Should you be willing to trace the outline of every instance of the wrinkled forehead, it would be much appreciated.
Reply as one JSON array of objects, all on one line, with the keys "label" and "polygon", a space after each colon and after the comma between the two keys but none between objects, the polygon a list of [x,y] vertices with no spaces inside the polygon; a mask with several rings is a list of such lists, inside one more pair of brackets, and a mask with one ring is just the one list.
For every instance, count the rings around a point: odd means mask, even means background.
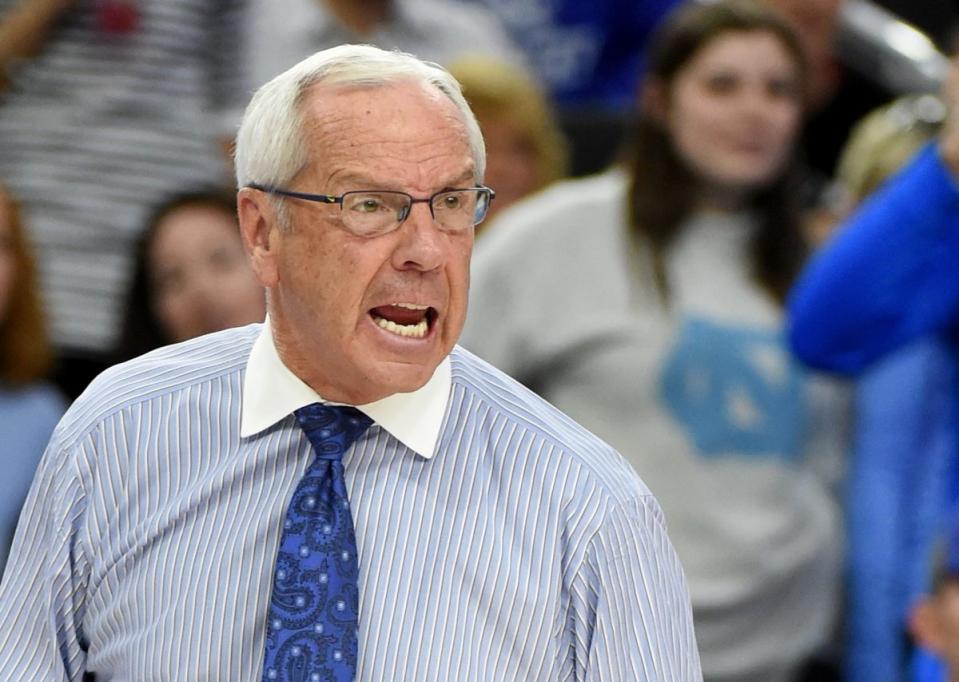
[{"label": "wrinkled forehead", "polygon": [[311,161],[327,166],[339,164],[351,165],[357,161],[421,163],[427,165],[455,165],[457,160],[471,168],[475,166],[466,125],[462,115],[453,102],[435,87],[410,80],[372,85],[333,85],[319,84],[310,89],[303,101],[301,111],[305,142],[309,147]]},{"label": "wrinkled forehead", "polygon": [[413,139],[426,130],[433,129],[437,135],[452,138],[460,136],[468,147],[468,134],[462,115],[450,99],[433,86],[410,80],[382,84],[358,85],[317,84],[308,90],[301,105],[301,116],[307,132],[320,137],[320,143],[328,143],[348,133],[361,136],[365,135],[398,141]]}]

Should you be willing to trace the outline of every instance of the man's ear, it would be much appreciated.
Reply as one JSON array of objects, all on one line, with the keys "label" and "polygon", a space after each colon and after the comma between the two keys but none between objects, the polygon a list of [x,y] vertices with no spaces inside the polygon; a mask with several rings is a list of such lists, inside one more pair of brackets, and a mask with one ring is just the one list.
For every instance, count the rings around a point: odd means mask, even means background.
[{"label": "man's ear", "polygon": [[926,651],[936,654],[942,653],[944,644],[940,624],[939,612],[934,596],[925,595],[911,608],[908,619],[908,630],[917,644]]},{"label": "man's ear", "polygon": [[641,111],[645,112],[647,116],[661,124],[665,124],[668,111],[668,90],[665,83],[661,79],[651,76],[647,76],[644,80],[640,89],[639,100]]},{"label": "man's ear", "polygon": [[275,286],[279,280],[279,271],[277,263],[277,255],[279,231],[274,210],[266,193],[248,188],[243,188],[237,194],[237,210],[242,240],[255,274],[262,285],[268,288]]}]

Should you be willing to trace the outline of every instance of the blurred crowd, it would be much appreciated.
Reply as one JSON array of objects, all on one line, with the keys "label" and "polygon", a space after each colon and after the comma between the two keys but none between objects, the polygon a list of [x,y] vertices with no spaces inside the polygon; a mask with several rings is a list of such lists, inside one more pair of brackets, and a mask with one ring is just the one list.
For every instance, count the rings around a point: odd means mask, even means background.
[{"label": "blurred crowd", "polygon": [[[840,49],[841,0],[0,0],[0,450],[7,475],[0,478],[0,572],[24,496],[51,432],[71,401],[107,366],[208,332],[263,321],[266,303],[240,242],[232,189],[232,137],[251,91],[313,51],[341,43],[369,43],[437,61],[458,78],[483,130],[488,154],[485,182],[497,195],[477,236],[465,347],[516,377],[621,451],[659,499],[688,579],[706,682],[891,682],[959,679],[959,447],[957,350],[959,311],[959,60],[936,92],[902,93],[844,63]],[[926,14],[911,2],[904,6],[949,56],[959,7]]]}]

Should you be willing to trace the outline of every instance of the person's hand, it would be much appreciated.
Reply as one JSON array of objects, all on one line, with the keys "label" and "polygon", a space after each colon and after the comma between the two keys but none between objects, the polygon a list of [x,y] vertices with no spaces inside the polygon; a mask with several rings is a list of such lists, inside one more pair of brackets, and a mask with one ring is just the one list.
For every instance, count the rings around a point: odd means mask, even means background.
[{"label": "person's hand", "polygon": [[955,175],[959,176],[959,55],[953,57],[942,89],[942,97],[947,109],[947,115],[939,139],[940,153],[943,159]]},{"label": "person's hand", "polygon": [[5,87],[7,69],[18,60],[28,58],[37,52],[42,46],[52,25],[67,9],[76,4],[76,0],[21,0],[8,11],[0,16],[0,91]]}]

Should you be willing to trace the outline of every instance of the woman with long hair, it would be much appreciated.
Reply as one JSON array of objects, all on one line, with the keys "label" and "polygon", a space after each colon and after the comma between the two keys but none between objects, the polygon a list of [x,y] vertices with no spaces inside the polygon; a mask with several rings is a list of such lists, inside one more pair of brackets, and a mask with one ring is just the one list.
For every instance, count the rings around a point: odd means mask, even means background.
[{"label": "woman with long hair", "polygon": [[132,280],[126,303],[117,360],[126,360],[164,345],[187,340],[203,334],[261,321],[265,318],[265,292],[256,280],[241,241],[233,195],[212,189],[175,195],[155,208],[137,245]]},{"label": "woman with long hair", "polygon": [[37,465],[55,425],[64,411],[63,399],[45,380],[51,367],[53,354],[47,335],[35,271],[34,261],[20,217],[19,206],[4,189],[0,186],[0,445],[0,460],[4,473],[0,478],[0,574],[5,563],[20,509]]},{"label": "woman with long hair", "polygon": [[683,6],[659,29],[651,45],[637,128],[625,163],[599,176],[558,184],[500,216],[501,226],[479,242],[474,262],[470,314],[463,344],[521,380],[609,442],[628,458],[663,506],[668,530],[687,572],[705,676],[710,681],[788,682],[831,638],[839,595],[842,526],[833,489],[841,465],[844,394],[829,382],[806,374],[791,358],[782,340],[783,299],[805,256],[793,158],[802,117],[804,70],[802,51],[790,30],[774,15],[756,4],[718,2]]}]

